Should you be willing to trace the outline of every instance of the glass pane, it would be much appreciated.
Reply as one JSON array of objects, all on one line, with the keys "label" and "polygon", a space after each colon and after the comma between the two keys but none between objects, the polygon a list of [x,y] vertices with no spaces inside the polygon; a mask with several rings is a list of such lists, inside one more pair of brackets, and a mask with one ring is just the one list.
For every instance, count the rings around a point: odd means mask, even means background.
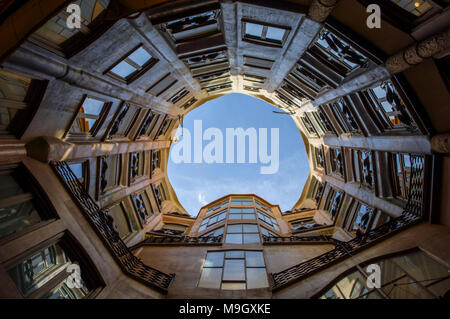
[{"label": "glass pane", "polygon": [[83,167],[82,163],[75,163],[73,164],[69,164],[69,166],[72,171],[78,179],[82,179],[83,177]]},{"label": "glass pane", "polygon": [[132,66],[126,62],[125,61],[121,61],[121,62],[111,69],[111,72],[125,79],[137,70]]},{"label": "glass pane", "polygon": [[264,263],[263,252],[259,251],[246,251],[246,263],[247,267],[264,267],[265,265]]},{"label": "glass pane", "polygon": [[268,27],[267,31],[266,36],[267,39],[271,39],[279,41],[282,41],[283,37],[285,33],[285,30],[280,28],[272,27]]},{"label": "glass pane", "polygon": [[225,255],[226,258],[242,258],[243,260],[244,256],[244,251],[227,251]]},{"label": "glass pane", "polygon": [[222,268],[204,268],[201,275],[199,283],[199,287],[220,289],[222,272]]},{"label": "glass pane", "polygon": [[227,234],[226,237],[226,243],[235,244],[242,244],[242,234]]},{"label": "glass pane", "polygon": [[258,232],[258,228],[257,225],[253,224],[245,224],[243,225],[244,233],[256,233]]},{"label": "glass pane", "polygon": [[224,227],[221,227],[217,229],[213,232],[214,237],[215,236],[223,235],[224,231]]},{"label": "glass pane", "polygon": [[236,259],[231,259],[229,260],[225,260],[224,272],[223,276],[223,280],[245,280],[245,265],[244,260]]},{"label": "glass pane", "polygon": [[254,213],[254,209],[252,208],[243,208],[242,211],[242,213]]},{"label": "glass pane", "polygon": [[223,265],[224,253],[222,252],[208,252],[207,255],[204,265],[204,267],[222,267]]},{"label": "glass pane", "polygon": [[228,225],[227,232],[228,233],[241,233],[242,231],[242,224],[235,224],[233,225]]},{"label": "glass pane", "polygon": [[237,214],[241,213],[241,209],[239,208],[230,208],[230,214]]},{"label": "glass pane", "polygon": [[268,287],[269,285],[268,283],[266,269],[264,268],[248,268],[246,269],[247,275],[247,289],[262,288]]},{"label": "glass pane", "polygon": [[39,215],[32,205],[30,201],[29,201],[14,205],[8,207],[0,208],[0,238],[5,237],[25,228],[35,224],[39,223],[41,219]]},{"label": "glass pane", "polygon": [[84,109],[84,113],[92,115],[99,115],[104,105],[104,102],[99,100],[88,97],[83,101],[82,109],[83,108]]},{"label": "glass pane", "polygon": [[247,22],[245,25],[246,26],[245,31],[246,34],[249,35],[257,37],[261,37],[263,29],[263,26],[258,24],[250,23]]},{"label": "glass pane", "polygon": [[241,219],[242,215],[240,214],[230,214],[229,217],[230,220],[234,220]]},{"label": "glass pane", "polygon": [[142,66],[149,61],[152,57],[144,48],[140,47],[130,55],[129,56],[130,59],[134,62],[140,66]]},{"label": "glass pane", "polygon": [[256,218],[255,214],[243,214],[242,217],[242,219],[256,219]]},{"label": "glass pane", "polygon": [[225,282],[223,283],[222,284],[222,289],[225,290],[245,290],[246,288],[246,284],[244,283],[235,283]]},{"label": "glass pane", "polygon": [[244,234],[244,244],[251,243],[259,243],[260,241],[260,239],[259,234]]}]

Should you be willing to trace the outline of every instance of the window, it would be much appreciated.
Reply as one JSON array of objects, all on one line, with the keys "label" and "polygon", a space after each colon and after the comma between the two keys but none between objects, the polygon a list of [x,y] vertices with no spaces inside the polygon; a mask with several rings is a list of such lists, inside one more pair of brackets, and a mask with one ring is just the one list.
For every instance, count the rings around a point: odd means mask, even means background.
[{"label": "window", "polygon": [[182,105],[181,108],[186,110],[198,101],[198,99],[194,97],[192,97],[189,101]]},{"label": "window", "polygon": [[207,215],[212,212],[218,209],[228,206],[228,200],[221,202],[220,203],[213,206],[209,208],[208,209],[205,214],[206,215]]},{"label": "window", "polygon": [[274,233],[268,230],[264,227],[260,227],[261,233],[263,236],[272,237],[277,237],[279,236]]},{"label": "window", "polygon": [[375,184],[374,178],[373,163],[371,153],[370,151],[357,150],[353,150],[354,164],[354,168],[355,180],[359,182],[368,188],[373,189]]},{"label": "window", "polygon": [[226,216],[227,210],[225,209],[209,217],[204,219],[201,224],[199,228],[198,232],[201,232],[215,224],[216,224],[224,220],[225,220]]},{"label": "window", "polygon": [[99,183],[100,194],[104,194],[106,190],[114,187],[120,184],[121,161],[121,157],[118,153],[117,155],[103,156],[100,158],[99,167],[100,174]]},{"label": "window", "polygon": [[166,134],[168,130],[168,129],[172,123],[173,122],[172,119],[168,118],[166,118],[162,124],[156,137],[157,138]]},{"label": "window", "polygon": [[259,44],[282,46],[286,39],[289,33],[290,29],[289,27],[277,26],[258,22],[254,22],[247,20],[242,19],[243,40],[253,42]]},{"label": "window", "polygon": [[323,134],[334,134],[334,130],[327,116],[321,107],[318,107],[317,112],[311,112],[317,123],[319,124]]},{"label": "window", "polygon": [[272,213],[271,209],[267,206],[261,203],[260,201],[256,200],[255,201],[256,206],[257,206],[267,212],[271,214]]},{"label": "window", "polygon": [[107,74],[115,79],[128,84],[130,83],[142,75],[152,67],[158,60],[152,56],[150,52],[144,47],[141,45],[134,49],[105,72]]},{"label": "window", "polygon": [[318,58],[336,72],[342,76],[345,76],[352,71],[360,67],[363,68],[367,67],[368,63],[368,59],[365,57],[353,47],[337,36],[328,30],[324,29],[323,30],[311,50]]},{"label": "window", "polygon": [[175,43],[179,43],[184,42],[195,39],[199,37],[205,37],[209,35],[213,34],[219,31],[219,27],[217,21],[220,10],[214,10],[199,14],[171,21],[165,24],[163,24],[159,27],[164,31],[167,32],[170,37]]},{"label": "window", "polygon": [[305,127],[307,132],[309,136],[317,136],[316,132],[313,125],[312,124],[306,113],[304,113],[304,116],[300,117],[304,126]]},{"label": "window", "polygon": [[404,102],[394,87],[391,81],[389,81],[366,91],[364,94],[375,111],[381,124],[381,128],[385,130],[390,130],[399,128],[404,129],[406,128],[412,131],[416,131],[416,126],[410,115]]},{"label": "window", "polygon": [[132,196],[132,201],[134,205],[135,210],[140,221],[142,227],[145,225],[154,214],[151,204],[147,195],[144,190],[142,193]]},{"label": "window", "polygon": [[156,169],[160,168],[161,160],[161,154],[160,150],[152,150],[151,152],[152,164],[151,162],[152,172],[152,176]]},{"label": "window", "polygon": [[109,132],[109,138],[118,137],[122,137],[127,136],[135,121],[139,112],[139,108],[128,103],[124,103],[120,109],[119,107],[119,112],[115,119],[111,128]]},{"label": "window", "polygon": [[130,180],[131,182],[135,182],[138,178],[144,175],[145,161],[145,153],[143,152],[134,152],[130,153],[130,174],[129,172]]},{"label": "window", "polygon": [[395,197],[407,200],[408,197],[410,184],[411,174],[411,159],[409,154],[396,153],[391,155],[392,161],[393,170],[394,190]]},{"label": "window", "polygon": [[261,288],[265,288],[269,286],[267,276],[263,255],[263,251],[246,251],[231,250],[227,251],[220,251],[208,252],[204,264],[198,287],[228,290],[240,290]]},{"label": "window", "polygon": [[210,232],[206,233],[199,237],[205,238],[203,237],[213,237],[222,236],[224,232],[224,226],[217,228],[214,230]]},{"label": "window", "polygon": [[272,217],[268,215],[262,211],[258,209],[257,210],[258,219],[262,221],[267,225],[272,228],[278,231],[280,231],[277,221]]},{"label": "window", "polygon": [[232,198],[231,201],[231,205],[236,205],[249,206],[253,206],[253,199],[249,198]]},{"label": "window", "polygon": [[258,226],[255,224],[230,224],[227,228],[226,238],[225,242],[229,244],[245,244],[258,243],[260,242],[260,238],[258,230]]},{"label": "window", "polygon": [[42,47],[63,55],[66,53],[73,53],[74,49],[73,46],[74,42],[81,42],[82,38],[86,36],[90,36],[98,30],[99,25],[98,21],[109,4],[109,0],[80,0],[71,2],[79,5],[81,10],[80,21],[81,28],[69,28],[67,21],[71,12],[67,12],[67,7],[65,8],[30,36],[29,40]]},{"label": "window", "polygon": [[166,101],[173,103],[174,104],[181,100],[184,97],[190,93],[186,88],[182,88],[182,89],[178,91],[171,97]]},{"label": "window", "polygon": [[122,203],[113,206],[108,209],[109,216],[113,219],[115,231],[116,230],[121,238],[124,239],[130,234],[139,230],[137,223],[131,212],[127,211]]},{"label": "window", "polygon": [[379,210],[377,210],[362,203],[357,200],[353,200],[351,205],[347,212],[344,228],[356,235],[360,235],[365,233],[391,220],[391,217],[385,213]]},{"label": "window", "polygon": [[343,193],[337,191],[333,189],[330,189],[330,193],[329,193],[327,202],[325,205],[325,210],[327,210],[330,214],[332,218],[334,221],[339,213],[339,212],[342,202],[343,197]]},{"label": "window", "polygon": [[7,237],[27,228],[38,224],[43,220],[53,218],[54,216],[49,207],[39,200],[40,196],[33,195],[33,181],[28,179],[27,175],[22,172],[25,168],[21,169],[20,167],[12,169],[5,168],[0,170],[0,239]]},{"label": "window", "polygon": [[318,95],[331,87],[329,83],[325,82],[324,78],[318,75],[317,72],[306,65],[298,63],[295,68],[291,74],[301,85],[303,95],[310,99],[315,99]]},{"label": "window", "polygon": [[153,138],[155,137],[157,132],[156,133],[157,128],[156,125],[158,121],[162,115],[156,113],[151,110],[149,110],[144,121],[143,122],[138,135],[140,136],[144,135]]},{"label": "window", "polygon": [[255,75],[245,74],[244,73],[243,78],[244,80],[252,82],[261,84],[265,83],[266,79],[265,77]]},{"label": "window", "polygon": [[32,80],[6,71],[0,70],[0,134],[5,134],[5,132],[10,130],[9,128],[10,124],[18,112],[27,108],[27,104],[25,100]]},{"label": "window", "polygon": [[163,183],[161,183],[157,185],[153,185],[153,188],[152,188],[154,195],[156,201],[160,210],[162,209],[162,203],[167,199],[165,190],[162,184]]},{"label": "window", "polygon": [[245,56],[244,54],[244,65],[249,67],[253,67],[262,69],[269,70],[271,69],[275,61],[267,59],[249,56]]},{"label": "window", "polygon": [[293,230],[307,230],[315,227],[320,225],[315,222],[313,217],[306,217],[308,218],[303,218],[295,220],[290,222],[291,225]]},{"label": "window", "polygon": [[436,261],[422,251],[413,251],[396,256],[384,258],[376,262],[371,262],[379,265],[381,273],[381,288],[372,288],[367,286],[366,274],[361,273],[357,268],[352,272],[337,280],[337,282],[319,298],[326,299],[380,299],[384,298],[397,299],[434,299],[443,298],[445,293],[450,289],[450,276],[447,268]]},{"label": "window", "polygon": [[175,84],[178,80],[173,77],[169,72],[149,88],[145,91],[147,92],[153,94],[151,95],[159,96]]},{"label": "window", "polygon": [[[28,252],[24,255],[19,256],[14,265],[8,267],[7,272],[16,285],[23,297],[29,299],[80,299],[93,297],[94,293],[102,284],[91,264],[77,247],[77,243],[73,242],[70,236],[63,235],[53,243],[41,248],[35,248],[33,252]],[[68,277],[73,273],[75,267],[80,270],[80,287],[72,287],[67,282]]]},{"label": "window", "polygon": [[71,161],[68,165],[71,170],[74,174],[80,183],[87,189],[88,189],[89,183],[89,163],[88,159],[83,161]]},{"label": "window", "polygon": [[83,100],[79,108],[75,118],[69,130],[68,135],[69,137],[76,136],[95,136],[99,130],[101,126],[109,111],[111,104],[105,101],[97,98],[86,96]]},{"label": "window", "polygon": [[333,174],[334,173],[340,174],[342,177],[344,174],[344,166],[342,154],[342,150],[339,148],[330,148],[331,166]]},{"label": "window", "polygon": [[311,146],[313,151],[313,154],[315,162],[315,166],[320,168],[324,168],[324,160],[323,149],[320,147]]},{"label": "window", "polygon": [[193,70],[209,65],[216,64],[221,65],[225,62],[228,66],[228,61],[227,50],[222,49],[214,49],[213,51],[209,51],[200,53],[195,53],[194,55],[186,56],[182,58],[183,60],[195,74],[198,73]]},{"label": "window", "polygon": [[401,1],[397,0],[391,0],[394,4],[398,6],[404,10],[415,15],[415,16],[419,17],[430,11],[433,7],[433,3],[429,1],[425,0],[405,0]]},{"label": "window", "polygon": [[230,208],[229,217],[227,218],[232,219],[256,219],[255,212],[256,211],[252,208]]},{"label": "window", "polygon": [[318,208],[325,188],[323,184],[319,182],[316,190],[315,193],[314,199],[316,203],[316,204]]},{"label": "window", "polygon": [[339,101],[332,103],[331,107],[340,125],[344,132],[351,133],[360,133],[359,127],[349,108],[348,103],[345,99],[340,99]]}]

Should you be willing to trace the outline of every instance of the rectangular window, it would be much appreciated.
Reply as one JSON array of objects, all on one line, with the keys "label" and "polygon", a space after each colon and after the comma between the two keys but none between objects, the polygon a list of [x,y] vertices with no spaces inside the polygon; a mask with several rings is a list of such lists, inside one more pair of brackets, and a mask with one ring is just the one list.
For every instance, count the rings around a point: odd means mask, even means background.
[{"label": "rectangular window", "polygon": [[155,96],[159,96],[175,84],[178,80],[173,77],[170,73],[168,73],[164,76],[149,88],[145,91]]},{"label": "rectangular window", "polygon": [[230,208],[229,217],[229,219],[256,219],[255,212],[256,211],[252,208]]},{"label": "rectangular window", "polygon": [[313,151],[313,154],[315,162],[315,166],[320,168],[324,168],[324,160],[323,149],[320,147],[311,146]]},{"label": "rectangular window", "polygon": [[374,176],[374,170],[373,165],[372,156],[370,151],[358,150],[352,150],[354,161],[354,167],[355,180],[359,182],[368,188],[373,189],[375,185]]},{"label": "rectangular window", "polygon": [[162,203],[167,199],[166,194],[166,192],[162,184],[163,183],[161,183],[157,185],[153,185],[153,188],[152,188],[154,195],[156,201],[160,210],[162,209]]},{"label": "rectangular window", "polygon": [[113,206],[108,209],[108,215],[113,219],[114,227],[122,239],[126,238],[130,234],[138,230],[138,227],[135,220],[129,212],[126,212],[125,208],[122,203]]},{"label": "rectangular window", "polygon": [[154,58],[150,52],[150,51],[141,45],[140,45],[134,49],[121,59],[115,64],[105,72],[107,74],[115,79],[128,84],[130,83],[142,75],[152,67],[159,59]]},{"label": "rectangular window", "polygon": [[226,219],[227,210],[225,209],[207,218],[203,219],[203,220],[199,228],[198,232],[201,232],[210,227]]},{"label": "rectangular window", "polygon": [[244,74],[243,77],[244,80],[256,83],[263,84],[266,82],[267,78],[265,77],[254,75],[248,74]]},{"label": "rectangular window", "polygon": [[156,113],[151,110],[149,110],[144,120],[140,129],[139,130],[138,136],[147,136],[151,138],[155,138],[158,129],[156,125],[161,117],[164,115],[158,114]]},{"label": "rectangular window", "polygon": [[190,93],[186,88],[183,88],[178,91],[171,97],[166,101],[173,103],[174,104],[181,100],[183,98]]},{"label": "rectangular window", "polygon": [[231,201],[231,205],[251,206],[253,205],[253,199],[249,198],[232,198]]},{"label": "rectangular window", "polygon": [[339,213],[339,212],[342,202],[343,197],[343,193],[337,191],[333,189],[330,189],[330,192],[328,196],[327,202],[325,205],[325,210],[327,210],[330,214],[332,218],[334,221]]},{"label": "rectangular window", "polygon": [[253,67],[262,69],[269,70],[271,69],[275,61],[267,59],[244,55],[244,65],[249,67]]},{"label": "rectangular window", "polygon": [[230,224],[227,228],[227,233],[225,242],[231,244],[245,244],[258,243],[260,242],[260,238],[258,230],[258,226],[255,224]]},{"label": "rectangular window", "polygon": [[228,206],[228,200],[221,202],[220,203],[213,206],[209,208],[208,209],[205,214],[206,215],[207,215],[212,212],[221,208]]},{"label": "rectangular window", "polygon": [[408,111],[407,107],[391,81],[387,81],[380,85],[363,92],[364,95],[375,112],[383,130],[404,129],[408,129],[414,131],[418,129],[410,114]]},{"label": "rectangular window", "polygon": [[331,166],[333,174],[334,173],[336,173],[342,176],[344,176],[344,165],[342,151],[340,148],[330,148]]},{"label": "rectangular window", "polygon": [[272,212],[270,208],[259,201],[257,200],[255,200],[255,202],[256,206],[257,206],[262,209],[266,212],[270,214],[272,214]]},{"label": "rectangular window", "polygon": [[355,119],[352,114],[348,105],[348,101],[342,98],[338,101],[330,105],[343,131],[347,133],[360,133],[359,127]]},{"label": "rectangular window", "polygon": [[99,130],[110,109],[111,103],[105,101],[95,97],[86,96],[83,100],[79,108],[75,118],[68,132],[68,137],[77,136],[90,136],[94,137]]},{"label": "rectangular window", "polygon": [[317,226],[318,224],[315,222],[313,217],[305,217],[307,218],[303,218],[295,220],[290,222],[291,225],[293,230],[306,230],[311,229]]},{"label": "rectangular window", "polygon": [[242,24],[243,40],[259,44],[277,46],[282,46],[284,43],[290,31],[290,27],[272,25],[260,22],[256,22],[248,20],[243,19]]},{"label": "rectangular window", "polygon": [[307,113],[304,113],[302,117],[300,117],[302,123],[306,129],[307,132],[309,136],[316,137],[317,135],[316,131],[311,121],[307,115]]},{"label": "rectangular window", "polygon": [[274,229],[277,231],[280,231],[280,229],[276,220],[277,219],[275,219],[262,211],[258,209],[257,210],[258,219],[264,222],[265,224]]},{"label": "rectangular window", "polygon": [[394,190],[395,197],[406,200],[408,199],[411,177],[411,156],[408,154],[396,153],[391,155],[392,161],[393,172]]},{"label": "rectangular window", "polygon": [[121,160],[120,154],[115,154],[117,155],[103,156],[100,159],[99,171],[100,173],[99,184],[100,194],[104,194],[107,189],[113,188],[120,184]]},{"label": "rectangular window", "polygon": [[267,288],[269,285],[262,251],[248,251],[228,250],[230,251],[208,252],[207,254],[198,286],[205,288],[211,288],[227,290],[240,290],[262,288]]},{"label": "rectangular window", "polygon": [[133,196],[132,197],[132,201],[134,205],[135,210],[140,222],[142,227],[147,223],[154,214],[150,201],[145,191],[141,193]]},{"label": "rectangular window", "polygon": [[130,153],[130,159],[129,174],[130,180],[131,182],[135,182],[138,178],[144,175],[145,169],[145,152],[141,151],[143,152],[134,152]]},{"label": "rectangular window", "polygon": [[161,160],[161,151],[159,150],[152,150],[151,153],[152,162],[151,164],[152,172],[152,176],[156,169],[160,168]]},{"label": "rectangular window", "polygon": [[80,36],[89,36],[95,32],[94,26],[99,19],[98,19],[104,12],[109,1],[95,0],[79,0],[77,1],[72,1],[72,3],[78,4],[81,10],[80,19],[80,28],[70,28],[67,22],[70,18],[70,14],[67,10],[67,7],[65,8],[47,22],[30,36],[29,40],[34,43],[44,48],[63,55],[66,51],[73,50],[73,43],[78,41],[78,42],[82,42]]},{"label": "rectangular window", "polygon": [[127,136],[135,121],[139,113],[140,108],[131,104],[127,102],[123,104],[118,113],[108,134],[108,138],[121,137]]},{"label": "rectangular window", "polygon": [[163,136],[167,133],[168,129],[172,123],[173,121],[173,120],[169,118],[166,118],[162,124],[157,134],[156,138]]}]

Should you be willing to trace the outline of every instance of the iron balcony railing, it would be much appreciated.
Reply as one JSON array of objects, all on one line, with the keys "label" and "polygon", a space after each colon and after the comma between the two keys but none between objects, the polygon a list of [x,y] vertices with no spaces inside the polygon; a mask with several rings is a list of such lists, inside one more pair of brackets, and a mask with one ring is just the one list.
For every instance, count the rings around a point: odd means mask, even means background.
[{"label": "iron balcony railing", "polygon": [[325,235],[298,236],[280,237],[282,236],[269,236],[263,235],[263,243],[266,244],[289,243],[326,243],[335,244],[336,240],[334,240],[331,236]]},{"label": "iron balcony railing", "polygon": [[140,259],[133,255],[130,250],[121,239],[114,227],[113,221],[111,217],[97,205],[72,171],[66,162],[52,162],[51,165],[62,183],[84,215],[102,240],[124,273],[144,284],[150,287],[155,288],[162,292],[166,292],[175,275],[173,274],[167,274],[149,266],[144,264]]},{"label": "iron balcony railing", "polygon": [[169,244],[178,245],[193,245],[216,244],[221,244],[223,236],[222,235],[216,236],[195,237],[183,236],[166,236],[158,234],[154,234],[150,233],[150,234],[147,238],[136,245],[132,249],[147,245],[155,245],[164,244],[171,245]]},{"label": "iron balcony railing", "polygon": [[358,236],[348,242],[335,241],[335,248],[323,254],[277,273],[272,273],[273,290],[276,291],[312,275],[355,254],[360,251],[415,223],[420,221],[422,214],[424,179],[424,166],[425,160],[423,156],[412,155],[410,158],[411,162],[410,179],[408,196],[408,200],[402,215],[364,234]]}]

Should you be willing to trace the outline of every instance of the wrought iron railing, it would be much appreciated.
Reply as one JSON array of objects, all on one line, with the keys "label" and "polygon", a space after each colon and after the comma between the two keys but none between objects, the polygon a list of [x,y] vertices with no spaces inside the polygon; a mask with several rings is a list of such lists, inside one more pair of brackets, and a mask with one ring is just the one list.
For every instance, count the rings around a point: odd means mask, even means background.
[{"label": "wrought iron railing", "polygon": [[335,244],[335,240],[330,236],[326,235],[322,235],[300,236],[291,236],[287,237],[275,236],[269,236],[263,235],[263,243],[265,244],[276,243],[326,243]]},{"label": "wrought iron railing", "polygon": [[419,155],[412,155],[410,158],[411,162],[410,181],[409,185],[408,200],[402,215],[364,234],[358,236],[348,242],[335,241],[336,245],[334,249],[316,257],[296,265],[277,273],[272,273],[273,290],[278,290],[292,283],[296,282],[322,270],[353,255],[359,251],[366,248],[403,229],[421,220],[423,201],[424,173],[424,157]]},{"label": "wrought iron railing", "polygon": [[121,239],[114,227],[112,218],[97,205],[79,181],[66,162],[52,162],[51,164],[60,180],[75,202],[117,262],[124,273],[146,285],[159,290],[165,293],[175,275],[173,274],[167,274],[149,266],[144,264],[140,259],[133,255],[130,250]]},{"label": "wrought iron railing", "polygon": [[222,235],[216,236],[195,237],[183,236],[166,236],[158,234],[154,235],[150,234],[146,239],[131,248],[134,249],[145,245],[162,244],[186,245],[213,244],[221,244],[223,236]]}]

